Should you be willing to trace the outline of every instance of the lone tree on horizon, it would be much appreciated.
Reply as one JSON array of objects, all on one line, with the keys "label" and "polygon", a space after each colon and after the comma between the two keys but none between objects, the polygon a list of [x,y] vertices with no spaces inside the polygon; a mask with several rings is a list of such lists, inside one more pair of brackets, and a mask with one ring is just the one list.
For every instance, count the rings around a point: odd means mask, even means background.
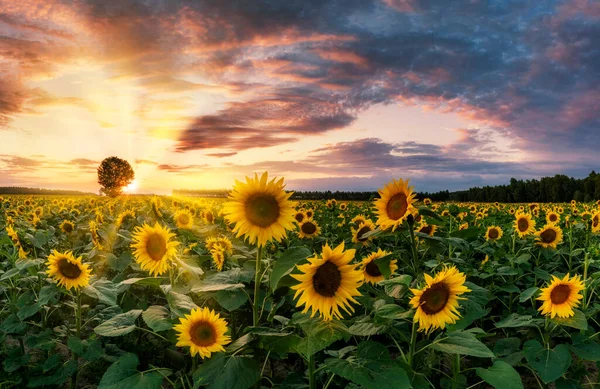
[{"label": "lone tree on horizon", "polygon": [[121,194],[123,188],[132,182],[135,177],[134,171],[131,166],[127,161],[114,156],[103,159],[97,170],[98,174],[98,182],[102,187],[100,191],[110,197],[115,197]]}]

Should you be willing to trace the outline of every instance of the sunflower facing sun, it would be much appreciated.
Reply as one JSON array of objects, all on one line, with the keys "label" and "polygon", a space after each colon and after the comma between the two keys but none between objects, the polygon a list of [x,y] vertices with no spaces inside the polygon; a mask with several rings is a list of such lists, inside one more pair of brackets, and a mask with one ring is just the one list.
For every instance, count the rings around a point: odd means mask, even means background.
[{"label": "sunflower facing sun", "polygon": [[579,292],[583,291],[585,287],[578,274],[570,278],[568,273],[563,279],[554,276],[549,285],[545,288],[541,289],[541,294],[537,299],[544,302],[538,310],[544,315],[549,315],[552,319],[556,316],[563,318],[571,317],[575,315],[573,309],[579,305],[583,297]]},{"label": "sunflower facing sun", "polygon": [[409,302],[416,310],[413,321],[419,323],[419,331],[424,331],[429,332],[438,328],[444,329],[447,324],[454,324],[460,317],[458,310],[458,300],[466,299],[458,296],[471,291],[464,284],[466,280],[466,276],[462,273],[458,271],[456,267],[452,266],[441,271],[433,278],[427,274],[424,274],[426,285],[420,289],[411,289],[414,296]]},{"label": "sunflower facing sun", "polygon": [[306,219],[301,223],[299,224],[298,237],[302,239],[313,238],[320,234],[321,230],[318,224],[312,219]]},{"label": "sunflower facing sun", "polygon": [[91,272],[88,264],[82,264],[82,257],[75,258],[70,250],[62,253],[55,250],[48,257],[47,263],[48,269],[46,272],[48,276],[52,278],[57,282],[59,286],[63,286],[67,289],[86,287],[89,283]]},{"label": "sunflower facing sun", "polygon": [[516,214],[515,219],[514,227],[516,231],[520,238],[523,238],[535,232],[535,226],[536,222],[532,218],[530,214],[520,212]]},{"label": "sunflower facing sun", "polygon": [[409,182],[399,179],[386,184],[383,189],[379,190],[380,198],[375,201],[376,212],[378,216],[377,224],[384,230],[391,227],[393,231],[404,222],[409,215],[415,213],[416,209],[413,205],[414,199],[416,195],[413,191],[412,187],[409,187]]},{"label": "sunflower facing sun", "polygon": [[372,241],[374,237],[373,235],[366,237],[363,236],[370,232],[375,230],[376,226],[374,224],[371,220],[367,220],[359,225],[356,229],[351,226],[352,238],[352,243],[360,243],[364,246],[366,246]]},{"label": "sunflower facing sun", "polygon": [[295,203],[289,200],[292,193],[284,191],[284,184],[283,179],[268,181],[268,173],[265,172],[260,178],[255,174],[254,179],[247,177],[245,183],[237,181],[229,197],[229,201],[224,205],[223,210],[228,223],[236,223],[233,232],[237,233],[236,237],[245,236],[251,244],[257,243],[259,247],[263,246],[272,239],[279,241],[286,235],[286,231],[294,229]]},{"label": "sunflower facing sun", "polygon": [[290,287],[296,291],[294,299],[298,298],[297,307],[304,305],[303,314],[311,310],[311,317],[318,313],[325,321],[342,318],[341,308],[349,314],[355,310],[349,302],[358,303],[353,297],[362,295],[358,290],[363,281],[363,273],[350,263],[355,255],[355,249],[344,250],[343,242],[333,250],[326,244],[323,248],[321,257],[317,256],[308,259],[309,263],[296,266],[302,273],[290,275],[301,283]]},{"label": "sunflower facing sun", "polygon": [[500,239],[503,235],[503,232],[501,228],[497,226],[489,226],[487,230],[485,235],[485,239],[489,241],[496,241]]},{"label": "sunflower facing sun", "polygon": [[[362,270],[365,281],[371,284],[375,284],[380,281],[384,280],[384,277],[375,261],[375,260],[386,256],[390,254],[389,252],[378,249],[378,252],[373,252],[363,259],[361,265]],[[389,263],[389,267],[390,273],[394,273],[398,268],[397,264],[397,260],[391,260]]]},{"label": "sunflower facing sun", "polygon": [[148,271],[151,275],[155,276],[164,274],[169,268],[171,259],[176,255],[176,248],[180,242],[170,240],[176,235],[167,228],[163,227],[156,223],[154,227],[145,224],[140,227],[136,227],[132,236],[132,240],[131,247],[135,249],[133,253],[137,261],[142,269]]},{"label": "sunflower facing sun", "polygon": [[177,228],[184,229],[191,229],[193,226],[193,217],[191,213],[187,210],[186,209],[182,209],[177,211],[176,211],[173,217],[174,220],[176,224]]},{"label": "sunflower facing sun", "polygon": [[545,225],[542,229],[536,232],[535,235],[537,236],[536,240],[537,244],[545,248],[551,248],[556,249],[558,244],[562,243],[563,239],[563,233],[561,228],[551,223]]},{"label": "sunflower facing sun", "polygon": [[183,318],[180,318],[180,323],[174,326],[174,330],[178,332],[178,341],[176,346],[181,347],[190,347],[190,353],[192,357],[199,354],[201,358],[210,358],[212,353],[225,351],[223,346],[231,342],[231,338],[225,334],[228,330],[226,321],[221,318],[219,314],[207,308],[196,308]]}]

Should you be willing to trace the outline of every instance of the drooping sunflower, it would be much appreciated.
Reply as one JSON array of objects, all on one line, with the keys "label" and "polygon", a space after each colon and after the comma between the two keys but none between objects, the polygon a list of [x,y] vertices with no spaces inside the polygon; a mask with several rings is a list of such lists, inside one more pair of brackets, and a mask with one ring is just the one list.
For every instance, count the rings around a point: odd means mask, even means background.
[{"label": "drooping sunflower", "polygon": [[83,264],[81,256],[76,258],[70,250],[63,253],[54,250],[48,257],[46,264],[48,265],[47,275],[55,280],[59,286],[64,286],[66,289],[86,287],[89,283],[89,279],[91,274],[91,270],[88,264]]},{"label": "drooping sunflower", "polygon": [[225,252],[231,255],[233,252],[233,245],[231,241],[227,237],[223,236],[213,236],[206,239],[205,244],[207,250],[210,251],[214,249],[218,245],[222,247]]},{"label": "drooping sunflower", "polygon": [[392,227],[392,232],[405,221],[409,214],[413,214],[416,210],[412,204],[416,195],[413,191],[412,187],[409,187],[409,180],[398,179],[386,184],[383,189],[379,190],[380,198],[375,201],[376,212],[378,216],[377,224],[384,230]]},{"label": "drooping sunflower", "polygon": [[[390,254],[389,252],[378,249],[379,251],[370,253],[368,256],[362,259],[361,267],[365,281],[372,284],[375,284],[384,279],[384,277],[379,268],[375,262],[375,260],[381,258]],[[389,263],[389,268],[391,273],[394,273],[398,268],[397,264],[397,260],[391,260]]]},{"label": "drooping sunflower", "polygon": [[557,224],[560,220],[560,215],[557,213],[553,211],[551,211],[546,213],[546,220],[548,223]]},{"label": "drooping sunflower", "polygon": [[544,315],[549,315],[552,319],[556,316],[562,318],[566,318],[574,316],[573,308],[577,307],[583,297],[579,292],[585,289],[584,283],[580,279],[579,275],[570,278],[568,273],[563,279],[554,276],[550,283],[546,288],[542,288],[540,296],[536,299],[543,301],[542,305],[538,310]]},{"label": "drooping sunflower", "polygon": [[189,346],[192,357],[199,353],[201,358],[210,358],[212,353],[221,352],[225,351],[224,346],[231,342],[230,336],[225,335],[228,330],[226,321],[217,313],[205,307],[193,309],[188,315],[180,319],[180,323],[174,326],[174,330],[178,332],[178,341],[176,346],[181,347],[185,347]]},{"label": "drooping sunflower", "polygon": [[535,232],[535,226],[536,222],[533,220],[531,215],[529,214],[518,212],[515,218],[514,227],[516,231],[520,238],[523,238]]},{"label": "drooping sunflower", "polygon": [[227,203],[224,206],[225,216],[229,223],[236,223],[233,231],[237,237],[244,235],[252,245],[256,242],[259,246],[263,246],[272,239],[279,241],[286,235],[286,230],[292,230],[294,226],[295,203],[289,200],[292,193],[285,192],[283,179],[268,181],[268,175],[266,171],[260,178],[255,174],[254,180],[246,176],[246,183],[237,181]]},{"label": "drooping sunflower", "polygon": [[591,218],[591,223],[592,231],[593,233],[597,233],[600,232],[600,211],[595,213],[594,213],[592,217]]},{"label": "drooping sunflower", "polygon": [[222,271],[225,261],[225,256],[224,252],[225,250],[221,245],[217,244],[213,248],[210,252],[211,253],[211,257],[216,268],[218,272]]},{"label": "drooping sunflower", "polygon": [[314,238],[320,234],[321,230],[318,224],[312,219],[306,219],[301,223],[299,224],[298,237],[303,239],[308,238]]},{"label": "drooping sunflower", "polygon": [[453,324],[461,317],[458,311],[459,301],[457,300],[466,299],[459,296],[471,290],[464,285],[467,277],[462,273],[458,271],[457,267],[452,266],[444,269],[437,273],[433,278],[427,274],[424,275],[426,285],[420,289],[410,289],[415,296],[411,298],[410,303],[416,310],[413,321],[419,323],[419,331],[424,331],[429,332],[438,328],[444,328],[448,324]]},{"label": "drooping sunflower", "polygon": [[171,259],[176,255],[176,248],[180,243],[176,241],[170,239],[175,236],[167,227],[163,227],[157,223],[152,227],[146,224],[140,227],[136,227],[132,236],[132,240],[131,247],[135,249],[133,253],[136,260],[142,269],[147,271],[154,276],[164,274],[169,268]]},{"label": "drooping sunflower", "polygon": [[355,311],[349,302],[358,303],[353,297],[362,295],[358,290],[363,281],[363,273],[350,263],[355,255],[355,249],[344,250],[343,242],[333,250],[326,244],[323,248],[322,255],[307,259],[310,263],[296,266],[302,273],[290,275],[301,283],[290,287],[296,291],[294,299],[298,298],[297,307],[304,305],[303,314],[311,310],[311,317],[318,313],[324,320],[341,319],[342,315],[340,308],[350,314]]},{"label": "drooping sunflower", "polygon": [[68,220],[63,220],[63,221],[59,226],[62,231],[66,234],[69,234],[74,231],[75,227],[74,223]]},{"label": "drooping sunflower", "polygon": [[561,228],[553,224],[550,223],[545,225],[542,229],[536,232],[535,234],[538,238],[536,240],[537,244],[545,248],[551,248],[556,249],[558,244],[562,243],[563,237],[563,233]]},{"label": "drooping sunflower", "polygon": [[432,237],[437,229],[437,226],[435,225],[430,225],[426,223],[422,223],[418,228],[417,231],[421,233],[426,234]]},{"label": "drooping sunflower", "polygon": [[12,242],[16,244],[20,242],[19,238],[17,233],[11,225],[8,225],[6,228],[7,233]]},{"label": "drooping sunflower", "polygon": [[364,235],[376,229],[375,225],[371,220],[367,220],[360,224],[356,229],[351,226],[352,238],[352,243],[360,243],[364,246],[366,246],[372,241],[374,237],[373,235],[366,237]]},{"label": "drooping sunflower", "polygon": [[191,213],[187,210],[183,209],[176,211],[173,217],[177,227],[181,229],[191,229],[193,226],[193,217]]},{"label": "drooping sunflower", "polygon": [[485,239],[489,241],[494,241],[498,240],[503,236],[503,232],[501,228],[497,226],[489,226],[487,230],[485,235]]}]

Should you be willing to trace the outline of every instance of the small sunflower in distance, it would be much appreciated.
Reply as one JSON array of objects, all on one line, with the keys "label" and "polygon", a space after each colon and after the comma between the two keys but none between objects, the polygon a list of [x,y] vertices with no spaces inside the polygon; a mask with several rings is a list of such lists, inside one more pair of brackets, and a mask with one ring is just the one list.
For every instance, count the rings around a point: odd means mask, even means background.
[{"label": "small sunflower in distance", "polygon": [[74,225],[71,221],[65,220],[59,226],[62,231],[66,234],[69,234],[74,231],[75,226]]},{"label": "small sunflower in distance", "polygon": [[399,180],[395,180],[385,185],[383,189],[379,190],[380,198],[375,201],[376,212],[378,216],[377,225],[381,226],[384,230],[391,227],[393,231],[404,222],[409,214],[411,214],[416,210],[412,204],[416,195],[413,191],[412,187],[409,187],[409,181]]},{"label": "small sunflower in distance", "polygon": [[212,353],[221,352],[225,351],[224,346],[231,342],[231,338],[226,335],[227,330],[227,322],[221,318],[219,314],[207,308],[196,308],[183,318],[180,318],[180,323],[174,326],[174,330],[178,332],[178,341],[176,346],[181,347],[190,347],[190,353],[192,357],[199,354],[201,358],[210,358]]},{"label": "small sunflower in distance", "polygon": [[436,230],[437,230],[437,226],[435,225],[429,225],[425,223],[421,224],[423,225],[420,225],[417,231],[424,234],[431,236],[433,236]]},{"label": "small sunflower in distance", "polygon": [[211,253],[211,257],[216,268],[219,272],[223,270],[223,268],[225,261],[225,256],[224,252],[225,250],[221,245],[217,244],[213,248],[210,252]]},{"label": "small sunflower in distance", "polygon": [[545,248],[551,248],[556,249],[558,244],[562,243],[563,239],[563,233],[561,228],[551,223],[546,225],[541,229],[534,234],[537,236],[536,241],[537,244]]},{"label": "small sunflower in distance", "polygon": [[535,226],[536,222],[532,218],[530,214],[520,212],[516,214],[515,219],[514,227],[517,232],[520,238],[522,238],[535,232]]},{"label": "small sunflower in distance", "polygon": [[70,250],[62,253],[55,250],[48,257],[47,263],[48,269],[46,272],[48,276],[52,278],[57,282],[59,286],[63,286],[67,289],[86,287],[89,283],[89,279],[91,274],[91,270],[88,264],[82,264],[82,257],[75,258]]},{"label": "small sunflower in distance", "polygon": [[366,221],[358,225],[358,228],[351,227],[352,237],[352,243],[360,243],[364,246],[367,246],[373,239],[372,235],[368,237],[364,237],[364,235],[370,232],[375,230],[376,228],[375,224],[370,220],[366,220]]},{"label": "small sunflower in distance", "polygon": [[[378,252],[373,252],[363,259],[361,265],[365,281],[372,284],[376,284],[380,281],[384,280],[384,277],[375,261],[377,259],[381,258],[390,254],[389,252],[378,249]],[[397,264],[397,260],[390,260],[389,265],[390,273],[394,273],[398,268]]]},{"label": "small sunflower in distance", "polygon": [[294,218],[296,221],[296,222],[300,223],[307,218],[305,213],[303,211],[299,211],[295,213]]},{"label": "small sunflower in distance", "polygon": [[151,275],[155,276],[164,274],[168,269],[170,265],[170,260],[176,255],[176,248],[180,242],[170,240],[176,235],[167,228],[163,227],[156,223],[154,227],[145,224],[140,227],[136,227],[132,236],[132,240],[131,247],[135,249],[133,253],[137,261],[142,269],[148,271]]},{"label": "small sunflower in distance", "polygon": [[233,245],[231,241],[227,237],[223,236],[218,236],[214,237],[209,237],[205,242],[206,249],[209,251],[213,250],[217,246],[221,246],[223,249],[223,251],[229,254],[233,254]]},{"label": "small sunflower in distance", "polygon": [[193,217],[191,213],[187,210],[183,209],[176,211],[173,217],[174,220],[176,224],[177,228],[184,229],[191,229],[193,226]]},{"label": "small sunflower in distance", "polygon": [[592,233],[599,233],[600,231],[600,212],[597,212],[592,215],[591,220]]},{"label": "small sunflower in distance", "polygon": [[503,236],[503,232],[501,228],[497,226],[489,226],[487,230],[485,235],[485,239],[489,241],[489,240],[494,241],[498,240]]},{"label": "small sunflower in distance", "polygon": [[555,224],[560,221],[560,217],[559,214],[553,211],[551,211],[546,214],[546,221],[549,223]]},{"label": "small sunflower in distance", "polygon": [[247,177],[245,184],[237,180],[228,201],[224,206],[225,217],[229,223],[236,223],[233,231],[238,238],[243,235],[252,244],[256,243],[260,246],[264,246],[269,241],[273,239],[280,241],[286,235],[286,231],[294,229],[295,203],[289,200],[292,193],[285,192],[283,179],[268,181],[268,173],[265,172],[260,178],[255,174],[254,179]]},{"label": "small sunflower in distance", "polygon": [[312,219],[305,219],[299,226],[298,237],[304,239],[309,238],[313,238],[319,235],[321,230],[318,224]]},{"label": "small sunflower in distance", "polygon": [[360,214],[351,219],[351,223],[355,224],[357,226],[364,222],[368,220],[364,215]]},{"label": "small sunflower in distance", "polygon": [[424,331],[429,332],[438,328],[444,329],[447,324],[454,324],[460,317],[458,310],[459,304],[457,300],[466,299],[458,296],[471,291],[464,284],[466,280],[466,276],[462,273],[458,271],[456,267],[452,266],[441,271],[433,278],[427,274],[424,274],[426,285],[421,289],[410,289],[415,296],[411,298],[410,303],[416,310],[413,321],[419,323],[419,331]]},{"label": "small sunflower in distance", "polygon": [[563,279],[554,276],[549,285],[545,288],[541,289],[541,293],[537,300],[543,301],[542,305],[538,310],[544,315],[549,315],[552,319],[556,316],[562,318],[566,318],[574,316],[573,308],[578,306],[583,298],[580,292],[586,288],[578,275],[570,278],[568,273]]},{"label": "small sunflower in distance", "polygon": [[363,281],[363,273],[350,263],[355,255],[355,249],[344,250],[343,242],[333,250],[326,244],[323,248],[322,254],[308,259],[309,263],[296,266],[302,273],[290,275],[301,283],[290,287],[296,291],[294,299],[298,298],[297,307],[304,306],[303,314],[311,310],[311,317],[318,313],[325,321],[342,318],[341,308],[349,314],[355,310],[349,302],[358,303],[353,297],[362,295],[358,290]]}]

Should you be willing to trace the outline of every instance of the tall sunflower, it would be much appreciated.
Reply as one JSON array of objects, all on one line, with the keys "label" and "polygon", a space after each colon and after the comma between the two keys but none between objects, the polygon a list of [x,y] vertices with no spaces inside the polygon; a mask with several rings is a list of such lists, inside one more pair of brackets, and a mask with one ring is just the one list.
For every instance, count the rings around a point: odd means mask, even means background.
[{"label": "tall sunflower", "polygon": [[452,266],[441,271],[433,278],[427,274],[424,275],[426,285],[420,289],[410,289],[415,296],[411,298],[410,303],[416,310],[413,321],[419,323],[419,331],[424,331],[429,332],[438,328],[445,328],[446,324],[454,324],[460,317],[458,310],[459,304],[457,300],[466,299],[458,296],[471,291],[464,284],[466,280],[466,276],[462,273],[458,271],[457,267]]},{"label": "tall sunflower", "polygon": [[296,291],[294,299],[298,298],[297,307],[304,305],[303,314],[311,310],[311,317],[318,313],[324,320],[341,319],[342,315],[339,308],[341,308],[349,314],[355,311],[350,302],[358,303],[353,297],[362,295],[358,290],[363,281],[363,273],[350,263],[354,259],[355,249],[344,250],[343,242],[333,250],[326,244],[323,248],[321,257],[317,256],[308,259],[309,263],[296,266],[302,273],[290,275],[301,283],[290,287]]},{"label": "tall sunflower", "polygon": [[[389,252],[378,249],[378,251],[370,253],[367,257],[363,258],[361,263],[361,267],[365,281],[371,284],[375,284],[384,279],[384,277],[375,261],[377,259],[381,258],[390,254]],[[398,268],[397,264],[397,260],[390,260],[389,265],[390,273],[394,273]]]},{"label": "tall sunflower", "polygon": [[59,286],[63,286],[67,289],[86,287],[89,283],[91,272],[88,264],[82,264],[82,257],[75,258],[70,250],[63,253],[54,250],[48,257],[47,263],[48,269],[46,272],[48,276],[52,278],[57,282]]},{"label": "tall sunflower", "polygon": [[561,318],[566,318],[574,316],[573,308],[578,306],[583,297],[580,293],[585,287],[578,274],[571,278],[568,273],[563,279],[554,276],[549,285],[545,288],[541,289],[541,295],[536,299],[543,301],[542,305],[538,310],[544,315],[548,315],[552,318],[558,316]]},{"label": "tall sunflower", "polygon": [[379,190],[380,198],[375,201],[376,212],[378,216],[377,225],[381,226],[384,230],[392,227],[392,232],[405,221],[408,216],[416,211],[413,205],[414,199],[416,195],[413,191],[412,187],[409,187],[409,182],[399,179],[386,184],[383,189]]},{"label": "tall sunflower", "polygon": [[289,200],[292,193],[285,192],[283,179],[268,181],[268,173],[265,172],[260,178],[255,174],[254,179],[247,177],[245,183],[237,181],[227,203],[224,206],[225,216],[229,223],[236,223],[233,231],[237,237],[244,235],[252,245],[256,242],[259,246],[263,246],[272,239],[279,241],[286,235],[286,231],[294,228],[295,203]]},{"label": "tall sunflower", "polygon": [[487,230],[485,235],[485,239],[489,241],[489,240],[494,241],[498,240],[503,236],[503,232],[501,228],[497,226],[489,226]]},{"label": "tall sunflower", "polygon": [[321,230],[318,224],[312,219],[305,219],[299,226],[298,237],[303,239],[306,238],[313,238],[319,235]]},{"label": "tall sunflower", "polygon": [[147,271],[154,276],[164,274],[169,268],[171,259],[176,255],[176,248],[180,242],[170,240],[176,235],[167,228],[163,227],[156,223],[154,227],[145,224],[140,227],[136,227],[132,236],[132,240],[131,247],[135,249],[133,253],[136,260],[142,269]]},{"label": "tall sunflower", "polygon": [[184,229],[191,229],[193,226],[193,217],[191,213],[187,210],[183,209],[176,211],[173,217],[174,220],[176,224],[177,228]]},{"label": "tall sunflower", "polygon": [[223,346],[231,342],[230,336],[226,335],[227,331],[227,322],[221,318],[219,314],[205,307],[193,309],[190,313],[183,318],[180,318],[180,323],[174,326],[174,330],[178,332],[178,341],[176,346],[181,347],[189,346],[192,357],[199,353],[201,358],[210,358],[212,353],[225,351]]},{"label": "tall sunflower", "polygon": [[516,231],[520,238],[522,238],[535,232],[535,226],[536,222],[532,218],[530,214],[520,212],[516,214],[515,219],[514,227]]},{"label": "tall sunflower", "polygon": [[553,224],[550,223],[545,225],[542,229],[536,232],[535,235],[537,236],[536,240],[537,244],[545,248],[551,248],[556,249],[558,244],[562,243],[563,239],[563,233],[561,228]]},{"label": "tall sunflower", "polygon": [[366,246],[374,239],[373,235],[366,237],[362,237],[366,234],[376,229],[375,225],[371,220],[367,220],[359,225],[356,229],[351,226],[352,238],[352,243],[360,243],[364,246]]}]

